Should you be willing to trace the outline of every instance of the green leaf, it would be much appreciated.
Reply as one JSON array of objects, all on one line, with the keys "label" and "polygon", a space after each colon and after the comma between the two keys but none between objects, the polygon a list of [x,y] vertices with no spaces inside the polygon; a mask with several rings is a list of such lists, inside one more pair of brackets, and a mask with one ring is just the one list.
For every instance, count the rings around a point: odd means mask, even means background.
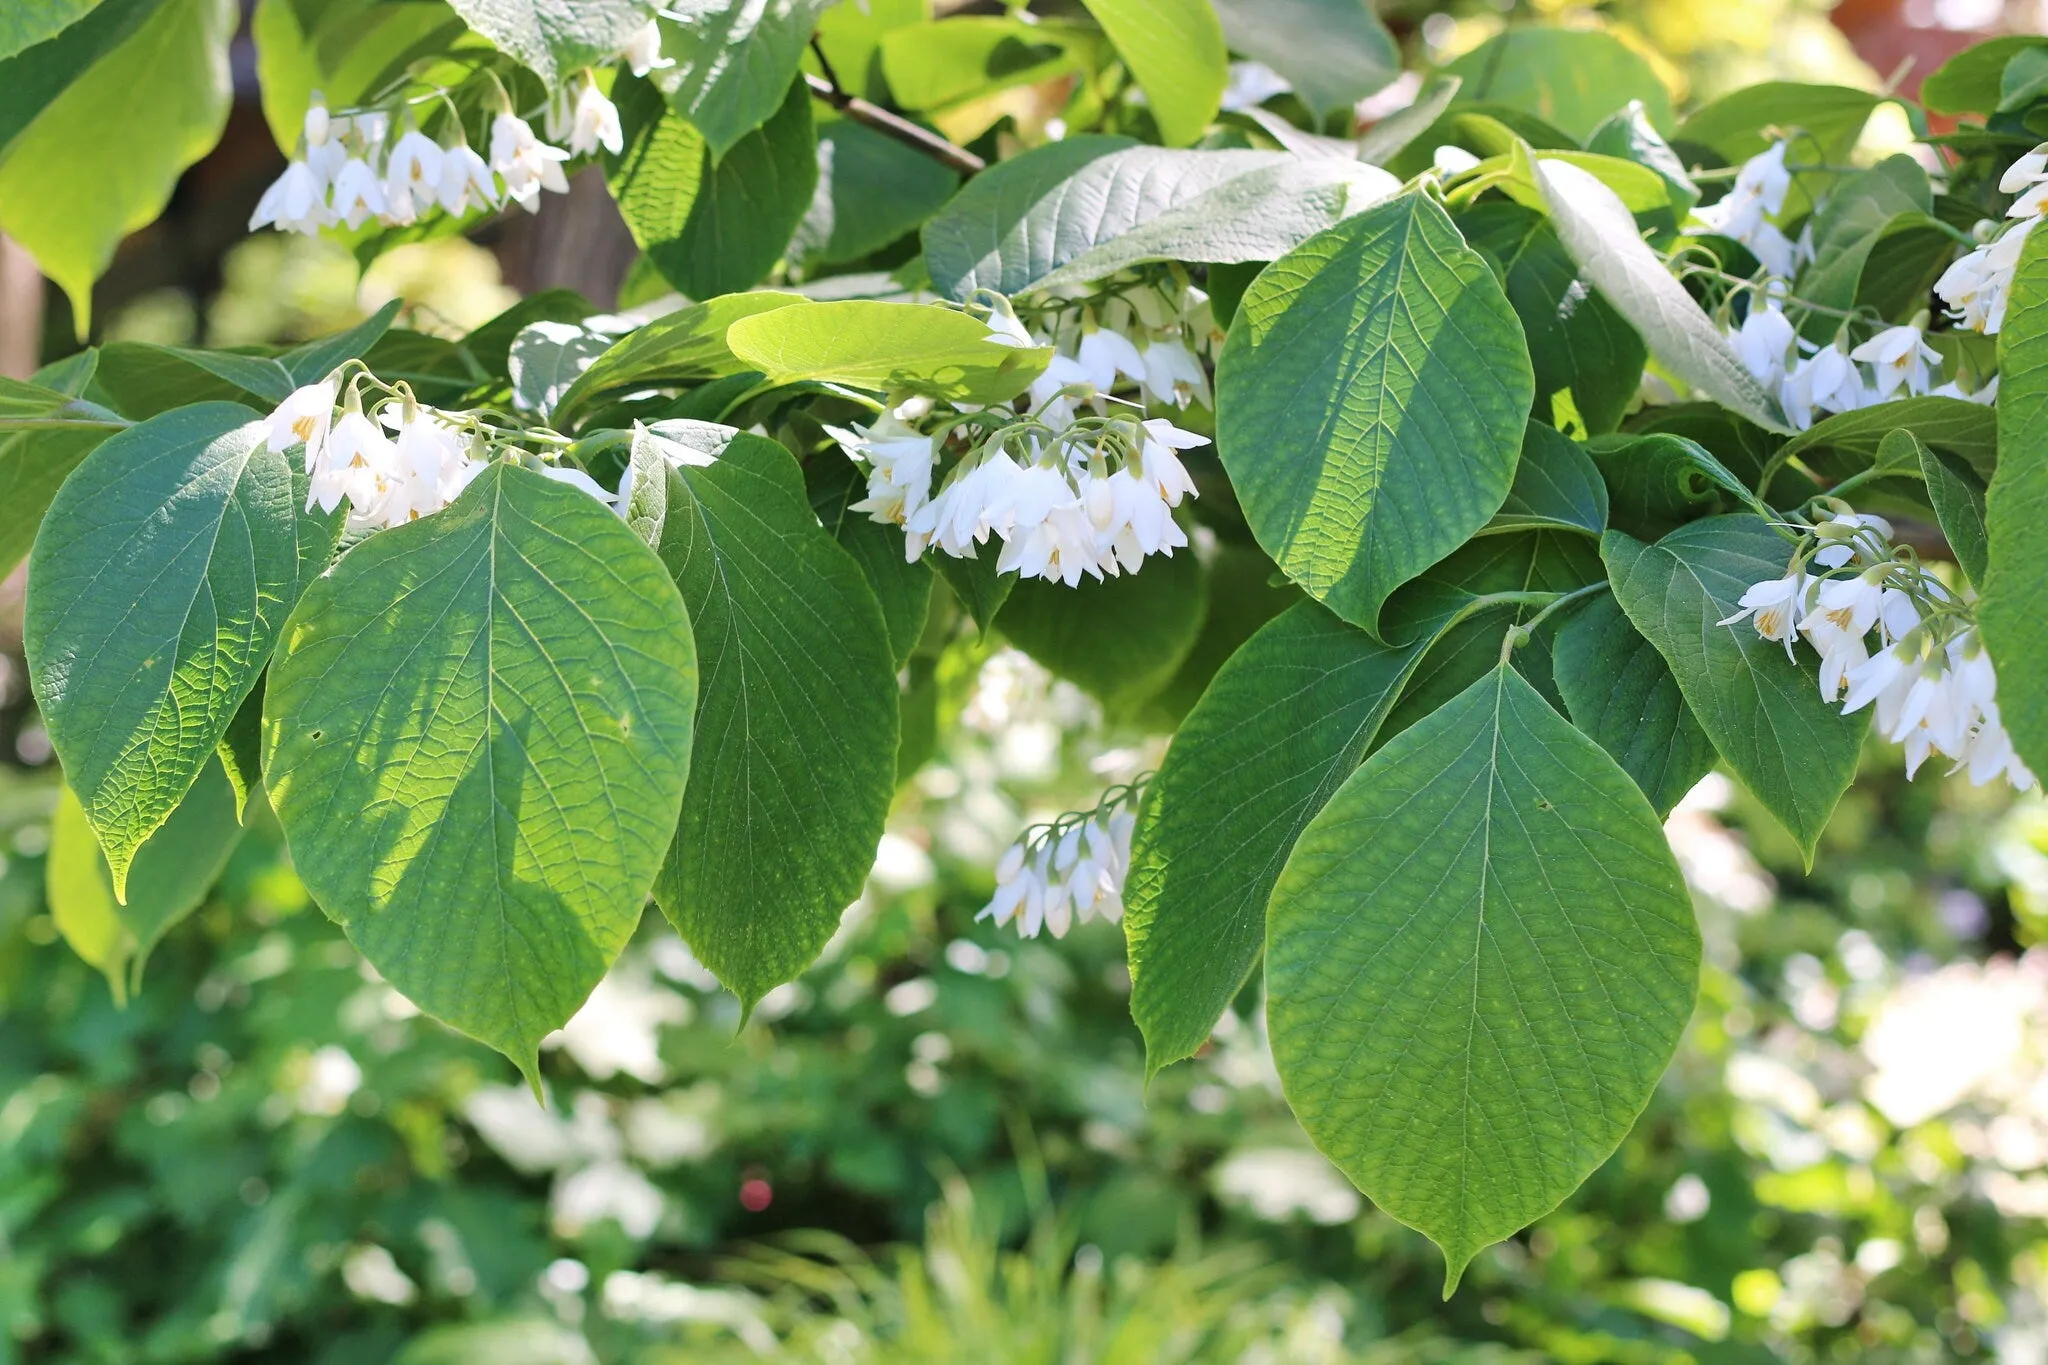
[{"label": "green leaf", "polygon": [[305,485],[282,456],[269,451],[256,413],[233,403],[203,403],[166,413],[111,437],[85,458],[59,491],[32,554],[24,637],[35,691],[55,750],[107,854],[117,896],[123,896],[135,853],[176,808],[208,760],[267,659],[300,594],[325,565],[333,543],[334,522],[304,515]]},{"label": "green leaf", "polygon": [[1764,392],[1730,348],[1723,335],[1640,236],[1634,217],[1610,189],[1581,167],[1561,160],[1537,160],[1534,173],[1550,209],[1557,236],[1590,282],[1641,335],[1650,352],[1677,377],[1767,430],[1786,431],[1773,398]]},{"label": "green leaf", "polygon": [[880,605],[895,667],[899,670],[906,665],[924,630],[933,587],[933,571],[925,560],[905,561],[905,534],[900,526],[877,522],[850,507],[867,496],[866,482],[858,466],[827,451],[804,464],[807,496],[824,529],[855,559]]},{"label": "green leaf", "polygon": [[74,427],[49,427],[0,432],[0,577],[6,577],[28,552],[47,511],[67,476],[103,441],[121,429],[120,418],[59,392],[44,389],[33,409],[22,408],[9,415],[59,419],[75,416],[81,425]]},{"label": "green leaf", "polygon": [[1581,532],[1597,537],[1606,529],[1608,510],[1607,491],[1597,468],[1581,446],[1545,424],[1532,422],[1528,427],[1508,497],[1482,533],[1553,528]]},{"label": "green leaf", "polygon": [[218,764],[208,764],[166,823],[136,851],[132,868],[133,889],[125,906],[116,899],[110,869],[79,800],[68,787],[62,790],[51,824],[46,883],[50,912],[58,929],[79,956],[104,973],[117,1003],[124,1004],[130,991],[139,987],[146,959],[166,932],[203,903],[241,837],[234,795]]},{"label": "green leaf", "polygon": [[[183,170],[204,155],[220,137],[231,100],[227,47],[236,26],[237,8],[230,0],[161,0],[148,19],[55,96],[9,144],[0,163],[0,228],[20,242],[70,298],[79,336],[91,326],[91,284],[106,269],[121,238],[159,216]],[[21,54],[17,61],[35,61],[41,48]]]},{"label": "green leaf", "polygon": [[315,899],[378,971],[426,1012],[506,1053],[536,1083],[538,1042],[575,1012],[631,936],[675,825],[690,759],[697,672],[687,613],[661,565],[619,518],[589,496],[528,470],[499,462],[481,473],[450,508],[363,541],[306,592],[270,673],[264,714],[265,776],[297,870]]},{"label": "green leaf", "polygon": [[[1830,309],[1848,310],[1855,304],[1861,279],[1875,247],[1902,220],[1908,223],[1931,221],[1932,195],[1925,171],[1909,156],[1899,154],[1841,181],[1826,206],[1814,217],[1814,259],[1799,279],[1799,297]],[[1808,340],[1821,344],[1830,340],[1841,325],[1841,317],[1818,311],[1809,314],[1801,331]]]},{"label": "green leaf", "polygon": [[260,786],[262,779],[262,709],[267,673],[259,676],[257,682],[236,712],[216,747],[216,757],[231,788],[236,819],[246,823],[249,817],[248,801]]},{"label": "green leaf", "polygon": [[762,312],[806,303],[802,296],[770,290],[723,296],[661,316],[616,341],[585,370],[556,403],[554,419],[562,422],[582,413],[600,395],[624,388],[698,382],[732,375],[749,369],[727,346],[727,331],[735,321]]},{"label": "green leaf", "polygon": [[998,573],[994,566],[1000,553],[993,547],[985,545],[978,548],[976,558],[966,559],[942,553],[929,557],[940,575],[977,625],[979,637],[985,639],[996,618],[1018,581],[1016,573]]},{"label": "green leaf", "polygon": [[1220,539],[1208,560],[1208,606],[1199,633],[1172,679],[1145,705],[1139,719],[1146,729],[1169,734],[1178,728],[1226,662],[1259,628],[1290,607],[1307,599],[1297,588],[1278,573],[1273,563],[1253,544]]},{"label": "green leaf", "polygon": [[827,123],[818,132],[818,182],[814,197],[791,245],[792,258],[808,268],[857,260],[913,232],[945,204],[959,183],[956,173],[892,137],[850,119],[839,118]]},{"label": "green leaf", "polygon": [[1197,140],[1217,113],[1228,78],[1228,56],[1222,27],[1209,0],[1083,0],[1083,4],[1105,31],[1142,91],[1167,146],[1185,146]]},{"label": "green leaf", "polygon": [[[1864,89],[1786,81],[1768,81],[1740,88],[1711,102],[1690,114],[1677,130],[1677,140],[1707,146],[1732,166],[1764,151],[1786,132],[1795,129],[1804,135],[1801,144],[1802,160],[1822,165],[1844,161],[1882,97]],[[1922,93],[1933,86],[1935,78],[1931,76]]]},{"label": "green leaf", "polygon": [[1112,719],[1129,716],[1170,682],[1197,640],[1208,605],[1208,574],[1191,548],[1174,556],[1148,558],[1138,571],[1070,587],[1037,579],[1018,581],[996,617],[996,628],[1027,655],[1099,699]]},{"label": "green leaf", "polygon": [[1682,524],[1717,509],[1719,499],[1712,481],[1703,473],[1693,457],[1698,445],[1688,439],[1661,432],[1638,435],[1617,434],[1592,440],[1587,451],[1601,473],[1609,495],[1610,527],[1653,541]]},{"label": "green leaf", "polygon": [[291,373],[277,359],[161,345],[136,341],[115,341],[102,347],[93,383],[121,414],[137,421],[198,401],[246,402],[267,410],[282,401],[297,386]]},{"label": "green leaf", "polygon": [[652,429],[702,462],[670,466],[658,551],[689,605],[703,671],[697,726],[706,741],[697,751],[681,822],[656,886],[656,899],[701,961],[751,1009],[769,990],[801,973],[823,947],[865,882],[895,787],[898,709],[895,667],[884,619],[859,566],[816,521],[793,456],[770,439],[705,423],[668,422]]},{"label": "green leaf", "polygon": [[257,0],[250,19],[264,117],[280,150],[290,156],[296,150],[313,93],[320,92],[329,108],[343,108],[362,103],[412,58],[445,52],[464,36],[466,25],[440,3],[385,3],[368,0],[305,4],[297,0]]},{"label": "green leaf", "polygon": [[914,111],[934,111],[1020,85],[1044,81],[1075,66],[1075,46],[1061,27],[1006,17],[955,14],[938,23],[924,22],[896,27],[879,36],[879,62],[889,93],[899,107]]},{"label": "green leaf", "polygon": [[2033,33],[1999,37],[1967,47],[1926,77],[1919,96],[1928,109],[1942,114],[1991,113],[1999,109],[2004,91],[2003,74],[2008,65],[2023,52],[2048,46],[2048,38]]},{"label": "green leaf", "polygon": [[1253,969],[1264,946],[1266,902],[1296,837],[1360,761],[1432,637],[1384,645],[1315,604],[1303,601],[1270,620],[1227,661],[1177,731],[1158,774],[1149,782],[1135,834],[1126,896],[1132,1015],[1146,1039],[1148,1074],[1198,1051]]},{"label": "green leaf", "polygon": [[1995,410],[2000,458],[1987,495],[1988,569],[1980,584],[1978,619],[1984,642],[1997,668],[1999,714],[2024,762],[2036,773],[2048,773],[2048,614],[2048,538],[2041,533],[2048,520],[2048,459],[2037,436],[2048,422],[2048,242],[2035,242],[2030,234],[2013,277],[2005,321],[1998,337],[2000,387]]},{"label": "green leaf", "polygon": [[[324,378],[346,361],[367,355],[390,330],[393,322],[404,303],[404,299],[392,299],[363,321],[342,332],[294,347],[276,358],[288,373],[292,387],[310,384]],[[549,295],[535,296],[551,305],[559,291],[549,291]]]},{"label": "green leaf", "polygon": [[2025,109],[2048,88],[2048,51],[2038,47],[2029,47],[2015,53],[2005,66],[2000,76],[2000,95],[1996,111],[2001,113]]},{"label": "green leaf", "polygon": [[651,17],[650,6],[640,0],[447,0],[469,26],[537,74],[552,89],[560,87],[578,69],[613,62],[626,43]]},{"label": "green leaf", "polygon": [[1989,539],[1987,527],[1987,489],[1975,472],[1957,458],[1929,448],[1909,431],[1900,430],[1890,439],[1909,444],[1917,460],[1940,525],[1958,563],[1973,585],[1985,584],[1989,558]]},{"label": "green leaf", "polygon": [[1635,628],[1611,595],[1597,597],[1576,608],[1557,634],[1554,646],[1555,681],[1573,723],[1612,756],[1643,792],[1660,818],[1666,815],[1714,765],[1716,751],[1684,699],[1662,656]]},{"label": "green leaf", "polygon": [[887,34],[901,29],[932,30],[930,0],[870,0],[866,6],[838,4],[821,14],[814,38],[824,62],[828,62],[847,92],[884,105],[892,99],[882,67],[881,42]]},{"label": "green leaf", "polygon": [[613,337],[574,323],[541,321],[529,324],[514,338],[507,361],[515,405],[527,411],[544,414],[553,412],[593,363],[613,346]]},{"label": "green leaf", "polygon": [[1845,716],[1820,693],[1810,668],[1794,661],[1783,645],[1761,638],[1750,621],[1716,624],[1739,610],[1738,599],[1754,583],[1784,577],[1790,547],[1763,519],[1749,515],[1728,515],[1692,522],[1649,546],[1620,532],[1609,532],[1601,544],[1617,600],[1635,626],[1662,654],[1699,723],[1730,768],[1789,831],[1809,860],[1822,830],[1854,775],[1868,712]]},{"label": "green leaf", "polygon": [[[91,69],[98,60],[120,45],[157,11],[164,0],[101,0],[80,20],[56,31],[0,62],[0,155],[74,81]],[[11,6],[8,20],[28,11]]]},{"label": "green leaf", "polygon": [[1229,48],[1276,71],[1293,85],[1294,91],[1318,121],[1383,88],[1401,73],[1400,49],[1366,0],[1214,0]]},{"label": "green leaf", "polygon": [[1429,1235],[1445,1252],[1447,1297],[1474,1254],[1549,1212],[1613,1153],[1647,1103],[1689,1020],[1696,992],[1701,948],[1689,897],[1653,810],[1614,760],[1560,717],[1514,670],[1502,663],[1437,713],[1394,740],[1357,771],[1304,832],[1274,891],[1268,917],[1267,1009],[1273,1049],[1286,1097],[1311,1138],[1383,1211]]},{"label": "green leaf", "polygon": [[615,84],[625,145],[621,156],[607,158],[607,174],[623,215],[638,244],[663,277],[688,297],[703,299],[750,287],[774,269],[812,203],[818,172],[808,90],[801,81],[790,84],[772,118],[742,137],[715,163],[700,133],[666,105],[650,82],[624,76]]},{"label": "green leaf", "polygon": [[1135,145],[1120,136],[1079,135],[1020,154],[975,177],[923,229],[923,246],[934,288],[958,300],[986,287],[1007,294],[1100,278],[1143,261],[1167,259],[1214,264],[1273,260],[1315,233],[1394,191],[1399,183],[1384,171],[1351,161],[1254,150],[1175,150]]},{"label": "green leaf", "polygon": [[1653,125],[1640,101],[1632,101],[1604,120],[1587,138],[1586,151],[1636,163],[1654,171],[1665,184],[1669,201],[1681,218],[1699,200],[1700,193],[1680,157]]},{"label": "green leaf", "polygon": [[1534,386],[1521,329],[1493,273],[1433,201],[1413,193],[1347,220],[1268,266],[1246,293],[1218,365],[1218,447],[1256,539],[1288,575],[1344,618],[1374,632],[1386,596],[1468,538],[1499,509],[1512,480]]},{"label": "green leaf", "polygon": [[1459,215],[1456,222],[1469,242],[1501,262],[1506,295],[1523,325],[1534,370],[1537,414],[1548,417],[1556,394],[1568,390],[1573,406],[1590,433],[1614,431],[1635,398],[1648,352],[1640,336],[1580,274],[1545,215],[1519,204],[1488,200]]},{"label": "green leaf", "polygon": [[834,0],[684,0],[667,11],[678,22],[661,24],[663,55],[676,64],[650,74],[671,108],[704,136],[715,160],[775,114],[792,82],[820,15]]},{"label": "green leaf", "polygon": [[763,312],[733,322],[727,333],[727,343],[741,363],[763,372],[767,381],[778,385],[809,381],[835,382],[878,391],[908,391],[955,402],[991,403],[1004,401],[1024,391],[1050,360],[1050,348],[1013,346],[994,340],[987,324],[963,312],[937,305],[850,300]]},{"label": "green leaf", "polygon": [[10,58],[28,48],[46,42],[85,17],[99,4],[101,0],[18,0],[4,13],[0,13],[0,59]]},{"label": "green leaf", "polygon": [[1459,103],[1492,102],[1533,114],[1583,142],[1604,119],[1633,100],[1640,101],[1652,126],[1661,131],[1673,127],[1671,96],[1647,60],[1612,35],[1595,31],[1529,26],[1508,29],[1442,68],[1463,80]]},{"label": "green leaf", "polygon": [[1378,121],[1362,134],[1358,142],[1358,158],[1368,164],[1387,166],[1435,125],[1455,99],[1463,83],[1456,76],[1434,75],[1425,81],[1412,104]]},{"label": "green leaf", "polygon": [[[1774,457],[1779,463],[1796,459],[1830,483],[1872,466],[1886,437],[1894,430],[1910,430],[1927,445],[1962,458],[1982,478],[1990,478],[1998,463],[1997,414],[1990,406],[1944,396],[1926,395],[1899,399],[1827,417],[1783,444]],[[1775,477],[1765,496],[1784,496],[1789,504],[1811,495],[1810,481],[1784,485]]]}]

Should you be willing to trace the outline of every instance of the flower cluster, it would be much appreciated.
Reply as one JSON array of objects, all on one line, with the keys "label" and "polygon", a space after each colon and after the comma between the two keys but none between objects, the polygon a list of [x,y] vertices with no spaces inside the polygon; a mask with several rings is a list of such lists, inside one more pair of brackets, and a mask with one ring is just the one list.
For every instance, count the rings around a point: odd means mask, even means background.
[{"label": "flower cluster", "polygon": [[1098,915],[1111,922],[1120,922],[1123,912],[1122,893],[1130,862],[1130,845],[1142,781],[1108,791],[1094,811],[1067,814],[1049,825],[1033,827],[1008,849],[998,863],[996,893],[976,917],[1004,927],[1015,917],[1022,937],[1035,939],[1043,928],[1062,939],[1077,921],[1083,923]]},{"label": "flower cluster", "polygon": [[[1783,643],[1789,656],[1801,637],[1820,655],[1820,694],[1849,714],[1874,704],[1877,728],[1892,742],[1903,745],[1909,778],[1933,752],[1946,756],[1978,786],[2002,776],[2017,790],[2029,790],[2036,780],[2015,752],[1998,714],[1994,666],[1983,646],[1970,605],[1914,560],[1909,550],[1892,545],[1892,528],[1881,516],[1855,513],[1836,500],[1823,500],[1822,518],[1812,525],[1794,524],[1801,537],[1786,576],[1754,584],[1740,598],[1740,610],[1719,623],[1732,626],[1748,618],[1762,638]],[[1872,632],[1877,636],[1878,652],[1869,650]]]},{"label": "flower cluster", "polygon": [[2007,211],[2007,225],[1988,220],[1977,223],[1974,234],[1979,244],[1945,271],[1935,285],[1935,291],[1949,307],[1951,315],[1966,329],[1995,336],[2002,327],[2012,280],[2025,240],[2048,208],[2048,144],[2043,144],[2014,161],[1998,184],[2001,192],[2017,196]]},{"label": "flower cluster", "polygon": [[[458,120],[446,140],[436,140],[412,125],[407,101],[393,109],[369,108],[332,114],[316,95],[306,115],[298,154],[261,198],[249,224],[314,235],[339,224],[353,230],[373,219],[393,228],[412,225],[437,208],[458,219],[473,210],[494,210],[507,201],[537,212],[541,191],[568,192],[563,163],[575,157],[623,150],[623,135],[618,112],[587,68],[573,76],[549,98],[545,111],[545,142],[499,93],[500,111],[491,119],[488,160],[470,147]],[[637,76],[674,63],[661,57],[659,27],[650,20],[620,54]],[[447,101],[449,92],[436,89],[425,100]]]},{"label": "flower cluster", "polygon": [[[306,507],[330,513],[347,503],[346,534],[356,536],[401,525],[446,508],[486,466],[490,446],[481,424],[473,417],[443,412],[418,403],[405,384],[387,387],[359,369],[351,378],[347,366],[321,380],[294,390],[267,419],[267,447],[280,454],[303,447],[303,467],[311,482]],[[616,499],[581,470],[547,464],[540,472],[584,490],[610,507]]]},{"label": "flower cluster", "polygon": [[[1047,317],[1043,333],[1035,335],[997,298],[989,319],[992,339],[1007,345],[1056,347],[1050,365],[1018,402],[1018,409],[936,415],[930,399],[912,398],[892,404],[867,427],[827,428],[847,455],[867,467],[869,497],[854,506],[875,520],[904,526],[906,558],[916,560],[931,546],[954,557],[972,558],[992,534],[1003,543],[996,569],[1068,584],[1137,570],[1149,554],[1169,554],[1189,543],[1172,510],[1197,489],[1177,453],[1208,442],[1162,418],[1143,418],[1143,404],[1180,407],[1212,401],[1199,349],[1211,345],[1206,298],[1190,287],[1176,299],[1148,284],[1116,294],[1098,307],[1062,307]],[[959,457],[933,485],[948,446],[959,446]],[[1135,389],[1135,398],[1116,397],[1118,388]]]},{"label": "flower cluster", "polygon": [[1781,140],[1740,166],[1734,186],[1716,203],[1695,209],[1694,216],[1708,228],[1745,246],[1772,277],[1788,278],[1795,274],[1800,264],[1811,257],[1813,243],[1806,232],[1796,242],[1788,237],[1772,219],[1782,211],[1793,180],[1785,163],[1790,143]]},{"label": "flower cluster", "polygon": [[1976,391],[1965,390],[1957,379],[1936,386],[1932,380],[1942,358],[1926,341],[1922,327],[1910,324],[1891,326],[1850,348],[1840,336],[1823,347],[1801,339],[1782,307],[1782,291],[1775,280],[1759,302],[1754,302],[1740,326],[1728,329],[1729,344],[1751,374],[1778,398],[1790,424],[1803,431],[1823,415],[1850,411],[1908,395],[1939,395],[1987,404],[1996,400],[1997,377]]}]

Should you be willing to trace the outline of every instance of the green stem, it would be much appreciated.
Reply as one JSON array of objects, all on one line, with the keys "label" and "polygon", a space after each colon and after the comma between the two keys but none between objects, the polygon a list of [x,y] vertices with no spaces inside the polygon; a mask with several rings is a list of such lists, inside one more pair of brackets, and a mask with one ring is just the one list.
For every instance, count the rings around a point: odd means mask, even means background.
[{"label": "green stem", "polygon": [[1532,639],[1535,632],[1547,619],[1560,610],[1574,603],[1610,589],[1609,581],[1602,580],[1563,594],[1556,595],[1527,621],[1512,626],[1505,635],[1499,661],[1505,665],[1514,649]]}]

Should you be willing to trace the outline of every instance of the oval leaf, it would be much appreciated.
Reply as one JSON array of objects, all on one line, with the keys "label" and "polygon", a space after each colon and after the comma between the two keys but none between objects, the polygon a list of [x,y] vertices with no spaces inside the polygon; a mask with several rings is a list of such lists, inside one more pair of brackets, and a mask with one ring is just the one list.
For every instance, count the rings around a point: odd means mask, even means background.
[{"label": "oval leaf", "polygon": [[1170,146],[1184,146],[1197,140],[1217,113],[1228,79],[1228,56],[1222,27],[1209,0],[1083,0],[1083,4],[1101,25],[1146,96],[1163,141]]},{"label": "oval leaf", "polygon": [[2048,236],[2038,243],[2029,237],[2014,275],[2006,320],[1998,339],[2000,389],[1996,404],[1997,441],[2003,455],[1990,481],[1987,500],[1988,563],[1979,610],[1983,639],[1998,669],[2000,714],[2023,761],[2037,774],[2048,773],[2048,605],[2048,538],[2042,534],[2048,513],[2048,460],[2043,459],[2038,437],[2048,419]]},{"label": "oval leaf", "polygon": [[1447,1256],[1447,1296],[1474,1254],[1552,1210],[1614,1151],[1648,1101],[1692,1012],[1701,946],[1685,886],[1653,810],[1614,760],[1560,717],[1517,672],[1503,663],[1361,766],[1304,832],[1274,891],[1268,919],[1268,1021],[1284,1091],[1313,1141],[1384,1210],[1430,1236]]},{"label": "oval leaf", "polygon": [[205,403],[175,410],[116,434],[87,456],[59,491],[32,552],[25,635],[31,676],[54,747],[108,858],[117,894],[123,896],[134,853],[179,805],[252,688],[304,586],[322,569],[332,549],[334,523],[302,515],[304,484],[282,456],[269,451],[256,413],[235,403]]},{"label": "oval leaf", "polygon": [[850,300],[762,312],[732,323],[726,339],[738,360],[763,372],[772,384],[825,380],[880,391],[904,390],[957,402],[1002,402],[1024,391],[1050,360],[1050,348],[1012,346],[996,340],[986,324],[964,312],[929,304]]},{"label": "oval leaf", "polygon": [[308,590],[269,677],[264,718],[265,778],[299,873],[318,902],[381,973],[425,1011],[504,1052],[533,1078],[539,1040],[573,1015],[630,937],[677,821],[691,748],[696,671],[686,610],[662,567],[620,519],[587,495],[522,468],[497,463],[482,473],[449,509],[365,540]]},{"label": "oval leaf", "polygon": [[817,523],[794,457],[773,440],[706,423],[669,421],[651,429],[677,447],[658,508],[650,498],[635,514],[657,531],[659,554],[688,602],[702,663],[699,746],[679,827],[656,887],[656,899],[697,955],[750,1009],[769,990],[801,972],[825,945],[865,882],[895,787],[898,709],[895,667],[882,613],[855,560]]},{"label": "oval leaf", "polygon": [[1412,193],[1353,218],[1305,243],[1263,271],[1244,296],[1218,367],[1218,447],[1258,542],[1288,575],[1344,618],[1374,632],[1386,595],[1466,540],[1500,508],[1511,484],[1533,393],[1532,369],[1519,324],[1494,274],[1433,201]]}]

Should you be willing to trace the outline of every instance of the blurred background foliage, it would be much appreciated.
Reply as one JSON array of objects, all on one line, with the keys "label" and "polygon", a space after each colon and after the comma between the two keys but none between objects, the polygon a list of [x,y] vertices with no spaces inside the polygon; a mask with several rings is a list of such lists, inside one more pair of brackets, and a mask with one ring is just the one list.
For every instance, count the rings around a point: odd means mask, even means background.
[{"label": "blurred background foliage", "polygon": [[[1808,873],[1787,839],[1724,778],[1708,778],[1669,826],[1698,902],[1710,958],[1692,1030],[1650,1110],[1618,1155],[1560,1211],[1481,1258],[1448,1304],[1428,1244],[1369,1207],[1307,1144],[1279,1097],[1252,985],[1203,1055],[1145,1082],[1116,925],[1028,943],[973,923],[998,852],[1020,831],[1156,764],[1160,740],[1109,724],[1083,695],[1007,649],[955,645],[928,683],[959,722],[903,790],[866,893],[817,967],[764,1002],[749,1024],[658,918],[545,1056],[545,1109],[501,1058],[415,1015],[311,905],[261,813],[206,907],[167,936],[126,1009],[57,936],[42,890],[58,783],[19,668],[17,578],[1,599],[0,854],[0,1361],[578,1364],[585,1361],[1450,1362],[2048,1361],[2048,946],[2048,809],[1930,777],[1912,785],[1875,749]],[[331,331],[395,297],[421,330],[458,334],[582,259],[542,220],[393,251],[362,276],[341,246],[292,236],[240,237],[239,219],[275,166],[249,89],[230,137],[103,283],[96,338],[224,345],[291,342]],[[1517,18],[1603,24],[1649,53],[1681,101],[1775,76],[1876,86],[1912,56],[1904,85],[1983,32],[2040,26],[2031,0],[1723,0],[1505,1],[1445,9],[1396,0],[1383,11],[1420,65],[1448,60]],[[42,359],[71,347],[69,316],[53,300]]]}]

